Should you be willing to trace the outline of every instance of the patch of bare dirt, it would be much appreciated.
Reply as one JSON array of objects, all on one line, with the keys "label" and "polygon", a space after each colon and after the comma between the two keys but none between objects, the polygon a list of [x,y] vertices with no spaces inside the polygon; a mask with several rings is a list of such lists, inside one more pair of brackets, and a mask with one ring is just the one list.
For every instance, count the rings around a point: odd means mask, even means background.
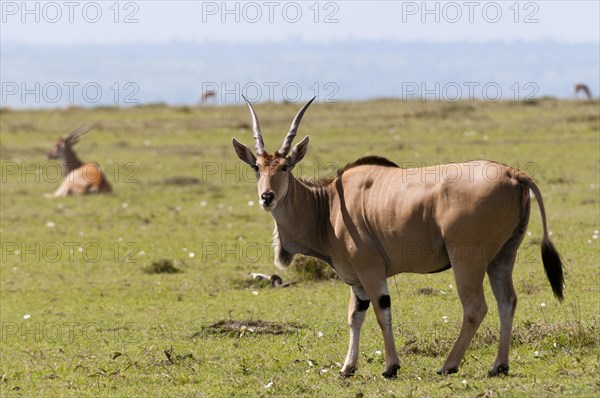
[{"label": "patch of bare dirt", "polygon": [[247,320],[241,321],[230,319],[218,321],[214,323],[203,327],[201,331],[194,334],[191,338],[195,338],[208,335],[221,335],[240,338],[245,336],[258,335],[276,335],[291,334],[301,329],[300,325],[289,323],[283,323],[255,320]]}]

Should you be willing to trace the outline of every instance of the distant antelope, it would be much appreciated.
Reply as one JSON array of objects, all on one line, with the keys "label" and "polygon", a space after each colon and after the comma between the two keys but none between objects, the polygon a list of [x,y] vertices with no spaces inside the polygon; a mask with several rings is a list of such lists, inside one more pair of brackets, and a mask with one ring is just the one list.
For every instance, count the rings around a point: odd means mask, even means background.
[{"label": "distant antelope", "polygon": [[215,97],[216,99],[216,92],[213,90],[207,90],[203,92],[201,99],[201,104],[203,104],[207,102],[208,98]]},{"label": "distant antelope", "polygon": [[106,179],[100,167],[97,163],[83,163],[74,152],[73,147],[78,141],[80,137],[90,131],[90,129],[80,128],[58,139],[52,148],[47,154],[48,159],[63,159],[63,181],[57,190],[51,194],[46,194],[47,197],[62,197],[70,195],[80,195],[103,192],[111,192],[112,188]]},{"label": "distant antelope", "polygon": [[589,100],[593,99],[592,98],[591,92],[588,86],[582,83],[579,83],[574,86],[575,94],[576,95],[580,94],[579,93],[579,92],[583,92],[587,99]]},{"label": "distant antelope", "polygon": [[482,281],[487,272],[497,303],[500,321],[500,342],[496,360],[489,371],[490,375],[507,374],[509,366],[509,350],[513,320],[517,299],[513,286],[512,273],[518,249],[526,233],[530,212],[530,189],[536,198],[541,213],[543,232],[541,247],[544,268],[555,296],[563,301],[563,275],[561,259],[549,237],[543,200],[538,187],[526,173],[508,166],[485,160],[410,169],[400,168],[389,160],[375,156],[362,158],[340,170],[332,180],[311,181],[295,178],[290,171],[306,156],[309,140],[307,136],[289,152],[303,115],[312,100],[303,107],[295,117],[280,149],[272,154],[266,152],[257,116],[251,104],[246,100],[252,117],[256,156],[250,148],[233,139],[233,146],[239,158],[256,171],[260,206],[271,214],[275,222],[274,239],[276,265],[286,268],[297,253],[316,257],[330,264],[342,280],[351,287],[348,317],[350,332],[349,348],[340,376],[352,376],[357,369],[360,332],[367,309],[372,301],[378,323],[382,329],[386,355],[384,378],[396,377],[399,363],[392,330],[390,300],[386,278],[399,273],[408,272],[425,274],[439,272],[452,268],[463,309],[462,330],[438,374],[455,373],[474,335],[487,311]]}]

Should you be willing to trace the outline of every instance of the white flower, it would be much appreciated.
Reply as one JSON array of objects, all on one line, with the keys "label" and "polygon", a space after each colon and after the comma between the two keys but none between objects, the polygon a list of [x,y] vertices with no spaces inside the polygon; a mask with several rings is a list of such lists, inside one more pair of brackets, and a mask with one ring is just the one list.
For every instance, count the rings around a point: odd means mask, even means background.
[{"label": "white flower", "polygon": [[49,221],[46,223],[46,227],[50,228],[54,228],[55,227],[55,223],[50,221]]},{"label": "white flower", "polygon": [[380,350],[376,350],[375,353],[377,355],[382,355],[382,352]]},{"label": "white flower", "polygon": [[254,206],[254,201],[251,200],[247,202],[248,206]]},{"label": "white flower", "polygon": [[201,207],[205,207],[207,204],[207,202],[205,201],[201,201],[200,204]]},{"label": "white flower", "polygon": [[195,257],[195,253],[194,252],[190,252],[188,255],[190,259],[191,258]]},{"label": "white flower", "polygon": [[254,291],[256,290],[252,291],[253,296],[254,295],[258,295],[259,294],[258,291]]},{"label": "white flower", "polygon": [[461,383],[465,385],[467,384],[467,381],[466,380],[462,380],[462,382]]},{"label": "white flower", "polygon": [[453,285],[451,284],[449,284],[449,289],[453,289]]},{"label": "white flower", "polygon": [[121,204],[121,206],[124,210],[125,209],[128,207],[128,203],[124,202]]},{"label": "white flower", "polygon": [[23,317],[23,319],[30,319],[31,317],[31,315],[29,314],[24,314]]},{"label": "white flower", "polygon": [[270,382],[263,387],[266,388],[267,388],[267,389],[272,387],[274,384],[272,381]]},{"label": "white flower", "polygon": [[598,239],[598,235],[596,234],[595,233],[592,237],[592,239]]},{"label": "white flower", "polygon": [[328,372],[328,369],[324,368],[319,371],[324,374]]},{"label": "white flower", "polygon": [[547,305],[544,303],[545,302],[541,303],[541,307],[545,307]]},{"label": "white flower", "polygon": [[317,337],[322,338],[323,337],[323,333],[320,331],[317,333]]}]

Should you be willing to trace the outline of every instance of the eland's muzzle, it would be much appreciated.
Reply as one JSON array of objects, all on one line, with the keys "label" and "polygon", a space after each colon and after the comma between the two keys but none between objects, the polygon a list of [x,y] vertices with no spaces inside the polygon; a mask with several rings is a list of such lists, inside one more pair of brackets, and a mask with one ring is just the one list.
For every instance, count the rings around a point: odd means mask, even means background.
[{"label": "eland's muzzle", "polygon": [[266,207],[270,206],[273,201],[275,196],[273,192],[266,192],[261,195],[261,205],[262,205]]}]

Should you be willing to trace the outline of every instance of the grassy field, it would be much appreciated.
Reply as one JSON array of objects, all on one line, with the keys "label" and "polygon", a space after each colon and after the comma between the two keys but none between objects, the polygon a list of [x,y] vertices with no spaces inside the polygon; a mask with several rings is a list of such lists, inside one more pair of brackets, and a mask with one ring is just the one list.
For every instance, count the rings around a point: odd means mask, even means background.
[{"label": "grassy field", "polygon": [[[485,282],[489,311],[457,374],[445,377],[435,374],[458,334],[462,313],[451,272],[431,275],[402,274],[390,279],[394,330],[402,365],[396,380],[383,380],[383,341],[373,313],[369,311],[362,336],[359,370],[354,378],[342,380],[337,377],[347,346],[346,314],[349,289],[337,279],[315,279],[314,273],[291,270],[279,274],[293,286],[276,289],[249,281],[250,272],[277,273],[272,261],[272,218],[259,208],[253,173],[237,159],[231,145],[232,135],[252,147],[250,120],[246,106],[217,106],[201,108],[150,106],[126,109],[31,111],[3,111],[0,115],[2,172],[1,209],[1,396],[167,396],[171,397],[272,396],[360,397],[401,396],[598,396],[600,392],[599,180],[599,102],[544,100],[537,103],[429,103],[383,100],[360,103],[314,104],[306,114],[298,136],[311,135],[309,152],[295,174],[321,178],[361,156],[377,153],[407,167],[486,158],[517,166],[533,175],[544,196],[550,230],[566,264],[565,303],[559,304],[553,297],[540,260],[541,221],[534,203],[528,235],[522,245],[515,271],[515,284],[519,300],[514,326],[510,376],[489,379],[486,374],[496,355],[499,328],[494,298]],[[45,160],[45,154],[56,138],[80,125],[96,123],[96,129],[83,138],[76,149],[82,160],[99,162],[115,189],[111,195],[47,199],[42,195],[58,188],[58,162]],[[268,150],[278,148],[300,104],[256,105]],[[180,271],[157,274],[161,262]]]}]

